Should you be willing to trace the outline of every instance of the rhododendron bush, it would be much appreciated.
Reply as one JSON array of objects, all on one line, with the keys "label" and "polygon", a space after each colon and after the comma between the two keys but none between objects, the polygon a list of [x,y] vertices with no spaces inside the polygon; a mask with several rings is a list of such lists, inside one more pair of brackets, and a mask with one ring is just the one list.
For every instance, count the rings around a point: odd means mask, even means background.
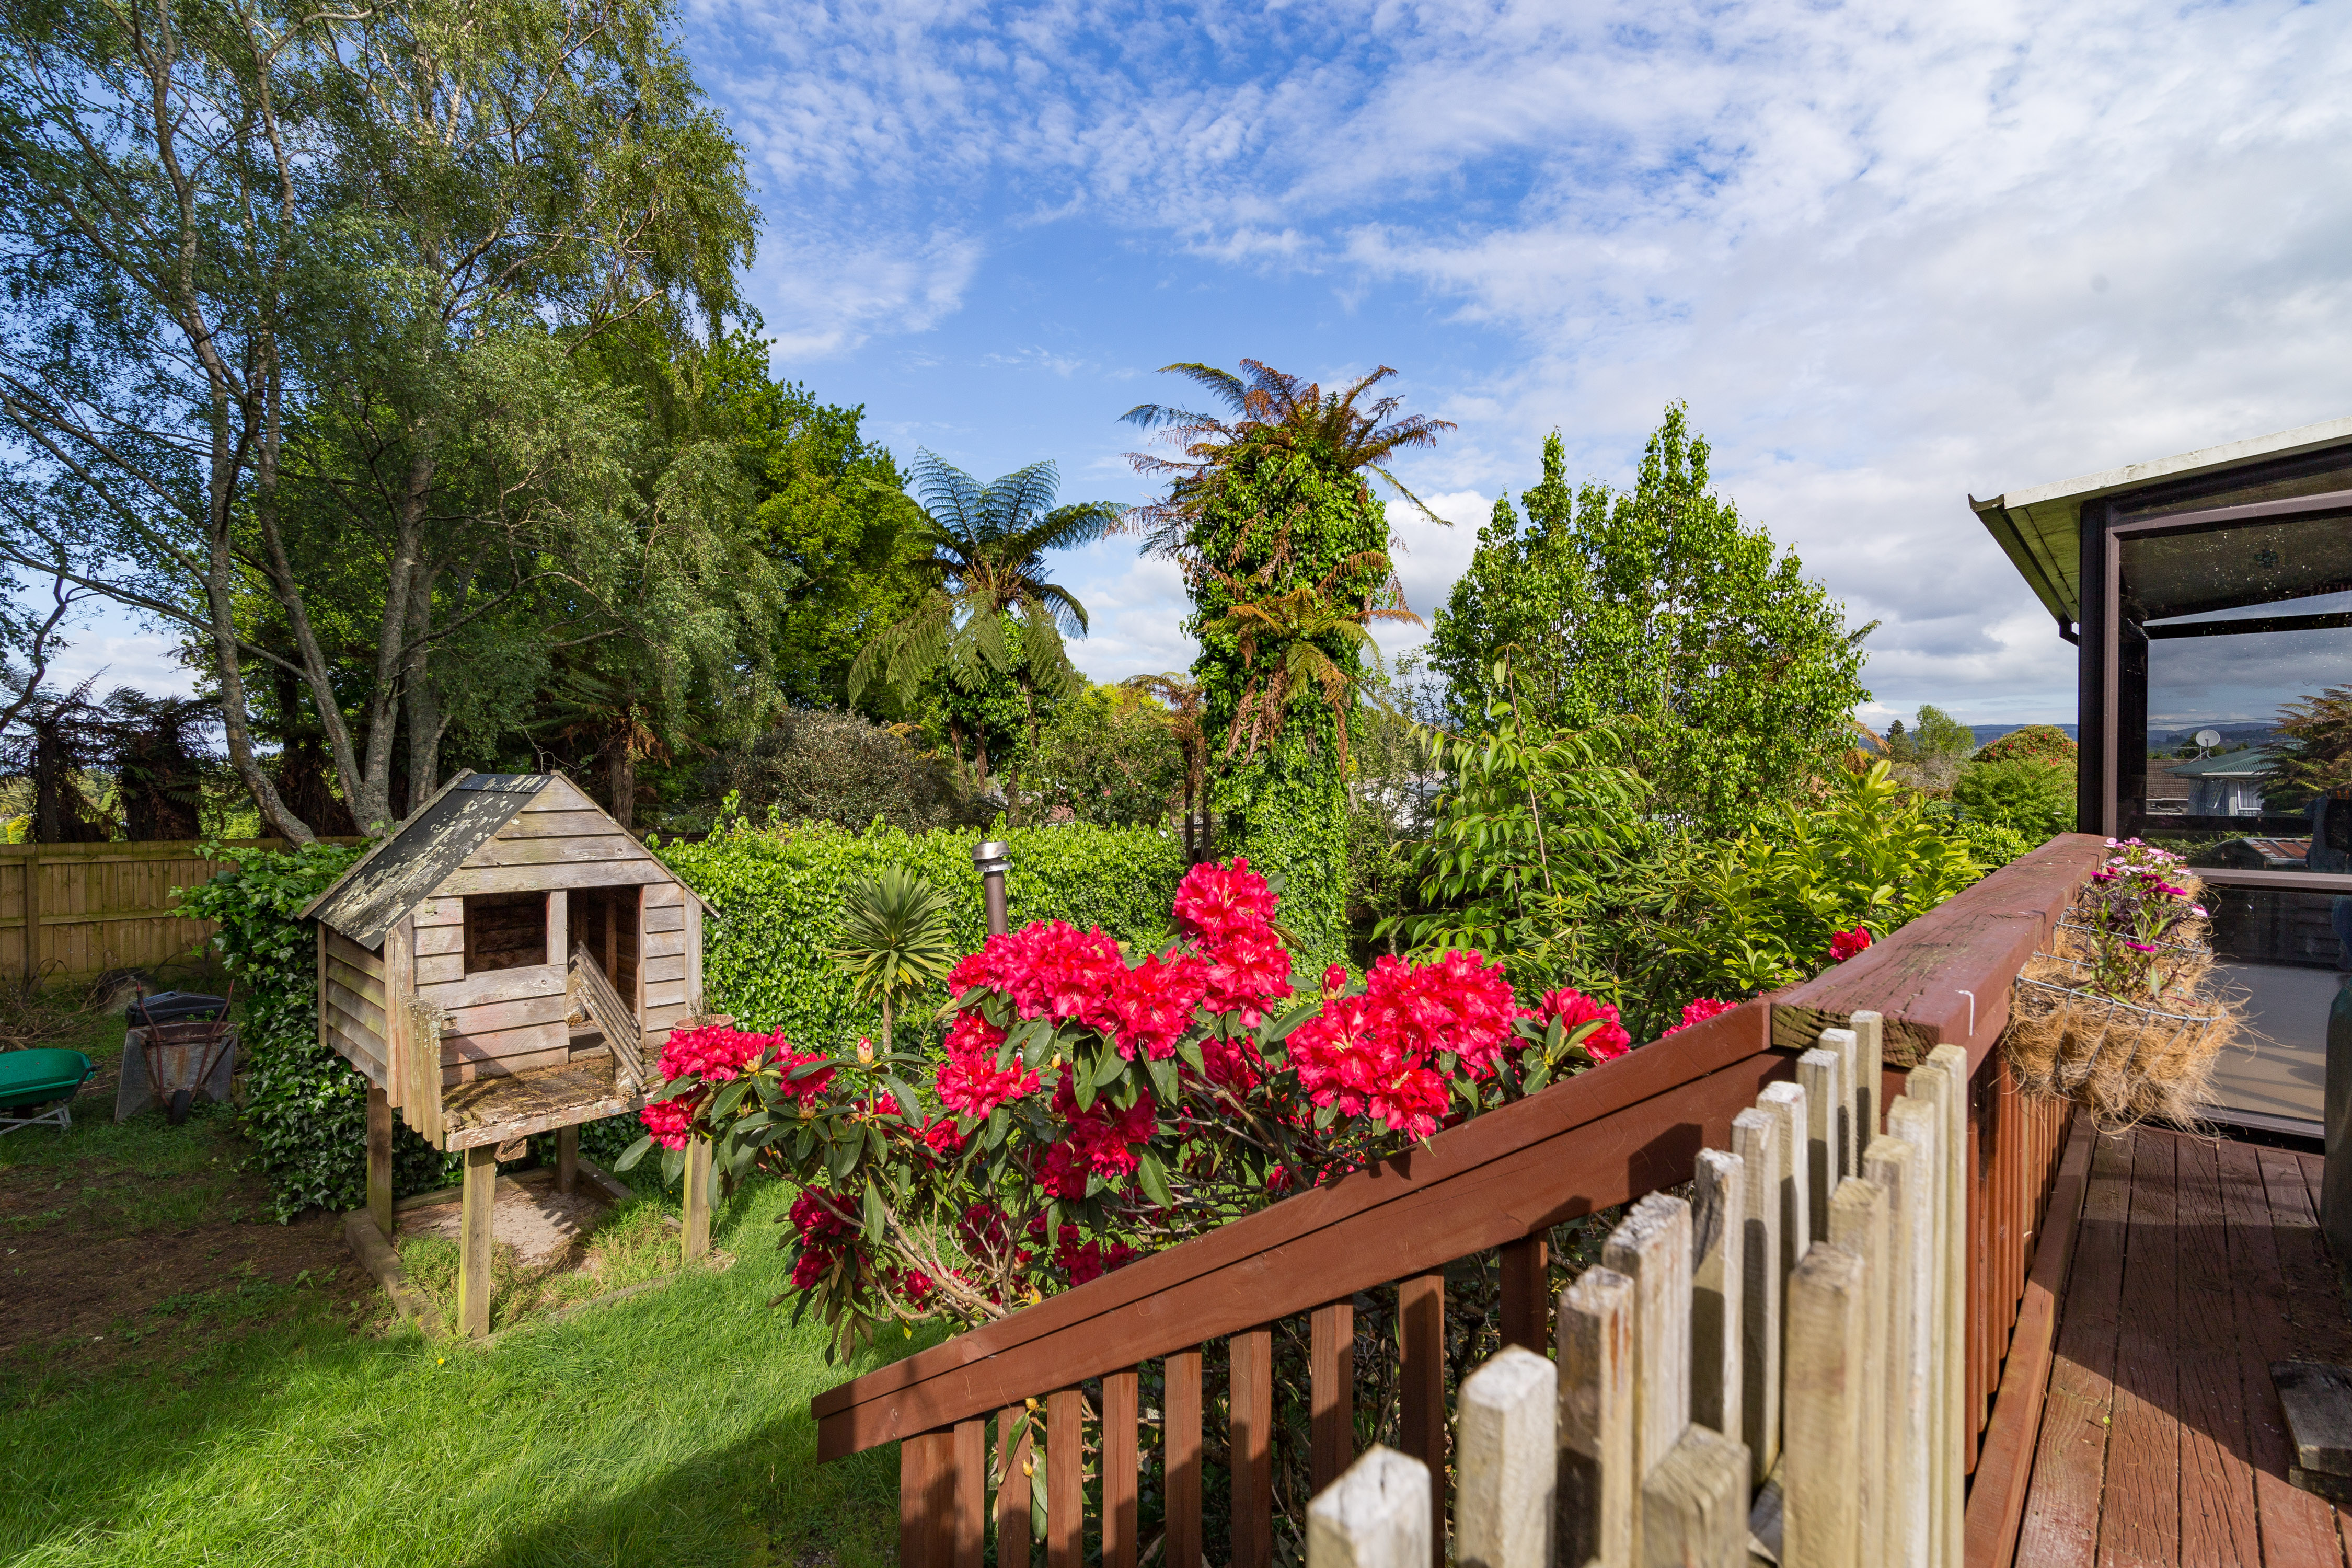
[{"label": "rhododendron bush", "polygon": [[1318,975],[1295,974],[1268,881],[1242,860],[1194,867],[1174,896],[1175,941],[1158,952],[1132,952],[1101,931],[1052,921],[993,937],[953,970],[942,1053],[878,1052],[867,1040],[836,1056],[798,1049],[782,1037],[708,1027],[672,1035],[630,1163],[658,1144],[674,1180],[690,1138],[711,1138],[716,1169],[730,1180],[760,1169],[802,1186],[788,1219],[801,1309],[818,1310],[847,1345],[881,1320],[941,1315],[964,1324],[984,1321],[1406,1147],[1440,1129],[1624,1052],[1632,1044],[1613,1007],[1564,987],[1523,1005],[1495,963],[1463,950],[1423,964],[1384,956],[1359,979],[1335,965]]}]

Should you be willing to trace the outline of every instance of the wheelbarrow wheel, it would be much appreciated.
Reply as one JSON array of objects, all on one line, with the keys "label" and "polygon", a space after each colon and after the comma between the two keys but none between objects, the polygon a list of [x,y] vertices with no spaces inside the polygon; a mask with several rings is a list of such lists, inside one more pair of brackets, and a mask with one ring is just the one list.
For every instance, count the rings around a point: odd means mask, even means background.
[{"label": "wheelbarrow wheel", "polygon": [[182,1089],[173,1092],[170,1100],[167,1113],[169,1124],[175,1127],[182,1125],[186,1121],[192,1106],[194,1094],[193,1089]]}]

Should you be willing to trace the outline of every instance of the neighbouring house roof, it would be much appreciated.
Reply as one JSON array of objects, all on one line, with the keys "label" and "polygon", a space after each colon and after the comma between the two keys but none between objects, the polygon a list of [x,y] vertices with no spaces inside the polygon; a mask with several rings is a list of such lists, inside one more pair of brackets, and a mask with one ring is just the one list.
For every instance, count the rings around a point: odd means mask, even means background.
[{"label": "neighbouring house roof", "polygon": [[547,774],[504,775],[461,773],[389,837],[377,845],[302,911],[372,951],[379,949],[385,936],[433,892],[465,859],[503,828],[552,778]]},{"label": "neighbouring house roof", "polygon": [[2189,778],[2249,778],[2265,776],[2273,770],[2273,757],[2263,748],[2250,748],[2244,751],[2176,762],[2169,769],[2173,776]]},{"label": "neighbouring house roof", "polygon": [[2085,501],[2162,481],[2179,479],[2293,456],[2352,440],[2352,416],[2168,458],[2006,492],[1983,501],[1969,496],[1969,504],[2048,610],[2063,625],[2080,621],[2079,536],[2081,509]]}]

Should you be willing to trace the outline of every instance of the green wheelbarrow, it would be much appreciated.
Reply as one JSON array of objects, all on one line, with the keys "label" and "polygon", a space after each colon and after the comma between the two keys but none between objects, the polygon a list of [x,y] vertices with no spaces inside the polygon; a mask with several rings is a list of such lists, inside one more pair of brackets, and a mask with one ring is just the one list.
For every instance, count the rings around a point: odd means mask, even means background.
[{"label": "green wheelbarrow", "polygon": [[38,1048],[0,1053],[0,1136],[31,1126],[54,1125],[63,1131],[71,1127],[69,1102],[96,1070],[91,1059],[80,1051],[62,1048]]}]

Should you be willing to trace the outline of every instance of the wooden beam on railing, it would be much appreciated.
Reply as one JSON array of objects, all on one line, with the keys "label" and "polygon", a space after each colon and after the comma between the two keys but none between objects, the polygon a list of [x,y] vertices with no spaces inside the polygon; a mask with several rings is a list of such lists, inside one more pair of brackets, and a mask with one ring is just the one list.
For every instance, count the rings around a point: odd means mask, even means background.
[{"label": "wooden beam on railing", "polygon": [[1136,1568],[1139,1550],[1139,1377],[1133,1369],[1104,1376],[1099,1454],[1102,1482],[1102,1563],[1105,1568]]},{"label": "wooden beam on railing", "polygon": [[1425,1465],[1430,1478],[1432,1568],[1444,1568],[1447,1454],[1447,1426],[1444,1385],[1445,1368],[1445,1279],[1441,1272],[1411,1277],[1399,1282],[1400,1441],[1403,1452]]},{"label": "wooden beam on railing", "polygon": [[1230,1568],[1270,1568],[1272,1558],[1272,1485],[1273,1356],[1271,1329],[1260,1327],[1232,1334],[1229,1339],[1229,1439],[1232,1534],[1229,1555]]},{"label": "wooden beam on railing", "polygon": [[1906,1070],[1937,1043],[1962,1045],[1975,1064],[1990,1049],[2006,1020],[2012,980],[2037,947],[2045,942],[2077,889],[2107,854],[2103,838],[2091,835],[2062,835],[1900,929],[1894,936],[1775,997],[1775,1044],[1790,1050],[1811,1047],[1823,1027],[1849,1026],[1858,1009],[1883,1015],[1885,1063]]},{"label": "wooden beam on railing", "polygon": [[1498,1247],[1499,1271],[1499,1336],[1502,1342],[1540,1352],[1550,1342],[1548,1240],[1539,1234]]},{"label": "wooden beam on railing", "polygon": [[1338,1479],[1353,1461],[1352,1410],[1354,1319],[1352,1300],[1342,1300],[1316,1308],[1310,1317],[1310,1490],[1318,1491]]},{"label": "wooden beam on railing", "polygon": [[1200,1568],[1202,1562],[1202,1352],[1197,1346],[1168,1354],[1163,1363],[1164,1385],[1162,1444],[1166,1519],[1166,1568]]},{"label": "wooden beam on railing", "polygon": [[1055,1391],[1047,1398],[1046,1568],[1084,1568],[1084,1471],[1083,1394],[1074,1387]]},{"label": "wooden beam on railing", "polygon": [[999,1568],[1028,1568],[1032,1559],[1033,1450],[1027,1405],[1017,1405],[1003,1410],[997,1417],[999,1488],[995,1503]]}]

